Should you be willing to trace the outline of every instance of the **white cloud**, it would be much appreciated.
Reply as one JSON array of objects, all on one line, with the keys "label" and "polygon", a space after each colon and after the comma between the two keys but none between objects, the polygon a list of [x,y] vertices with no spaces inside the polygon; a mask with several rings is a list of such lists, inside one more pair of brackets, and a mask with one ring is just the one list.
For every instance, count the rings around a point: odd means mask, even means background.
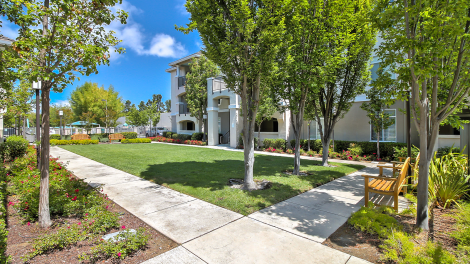
[{"label": "white cloud", "polygon": [[185,6],[184,6],[186,2],[186,0],[177,0],[177,5],[175,7],[181,15],[187,16],[190,14],[187,11]]},{"label": "white cloud", "polygon": [[71,107],[70,106],[70,102],[67,100],[58,100],[57,101],[56,100],[54,104],[56,105],[65,106]]},{"label": "white cloud", "polygon": [[[140,55],[152,55],[162,57],[172,57],[174,58],[183,56],[187,54],[187,52],[183,45],[170,36],[165,34],[157,34],[154,36],[148,49],[145,46],[146,38],[143,27],[138,23],[133,20],[133,16],[144,12],[126,1],[123,1],[123,3],[112,8],[116,11],[121,9],[127,11],[129,15],[127,22],[128,23],[124,25],[117,21],[113,22],[106,28],[115,32],[115,36],[122,41],[119,45],[120,46],[133,51]],[[120,57],[118,53],[114,52],[114,48],[110,48],[111,60],[116,60]]]},{"label": "white cloud", "polygon": [[168,35],[164,34],[158,34],[153,38],[150,49],[146,53],[151,55],[155,55],[161,57],[169,57],[174,58],[181,57],[187,54],[186,49],[172,37]]}]

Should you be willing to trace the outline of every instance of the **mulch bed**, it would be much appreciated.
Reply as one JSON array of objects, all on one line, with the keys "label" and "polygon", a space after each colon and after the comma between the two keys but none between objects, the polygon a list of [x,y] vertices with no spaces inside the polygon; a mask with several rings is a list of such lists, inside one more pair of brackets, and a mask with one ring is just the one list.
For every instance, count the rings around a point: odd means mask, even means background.
[{"label": "mulch bed", "polygon": [[[371,235],[360,231],[345,223],[326,240],[322,244],[362,259],[375,263],[386,263],[379,260],[382,252],[379,247],[382,243],[377,235]],[[414,226],[416,218],[407,216],[394,216],[404,227],[404,232],[417,234],[415,242],[422,245],[428,241],[428,239],[442,244],[444,248],[451,251],[455,250],[457,243],[450,235],[455,229],[455,220],[449,216],[453,211],[453,209],[434,208],[429,223],[431,229],[427,232],[423,231],[418,234],[418,230]]]},{"label": "mulch bed", "polygon": [[[30,226],[21,222],[20,218],[13,207],[9,205],[7,215],[8,237],[6,254],[12,258],[10,263],[24,263],[21,259],[21,257],[31,252],[33,239],[41,235],[48,234],[55,232],[60,224],[75,224],[79,222],[85,223],[83,219],[73,218],[57,218],[53,219],[53,226],[44,230],[35,223],[31,223]],[[146,228],[146,233],[149,237],[147,248],[136,252],[123,260],[114,259],[102,260],[94,263],[127,263],[131,264],[143,262],[178,246],[178,244],[160,233],[115,203],[112,203],[109,210],[120,214],[120,226],[124,225],[128,229],[137,229],[141,227]],[[43,255],[37,256],[27,263],[80,263],[77,258],[79,254],[90,251],[91,247],[94,246],[90,241],[82,241],[77,244],[62,250],[56,250]],[[10,196],[7,201],[15,201],[15,197]],[[117,228],[108,232],[108,234],[119,231]]]}]

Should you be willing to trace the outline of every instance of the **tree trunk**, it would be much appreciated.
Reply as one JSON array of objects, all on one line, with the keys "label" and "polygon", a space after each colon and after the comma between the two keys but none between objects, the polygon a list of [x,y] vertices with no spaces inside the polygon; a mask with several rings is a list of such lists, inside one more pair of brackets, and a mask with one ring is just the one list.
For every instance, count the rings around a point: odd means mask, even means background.
[{"label": "tree trunk", "polygon": [[295,134],[295,138],[294,157],[294,169],[292,174],[295,175],[299,175],[300,173],[300,130],[297,130]]},{"label": "tree trunk", "polygon": [[244,138],[244,158],[245,166],[244,185],[244,189],[247,190],[252,190],[256,189],[256,185],[253,179],[254,156],[254,133],[253,129],[245,129]]},{"label": "tree trunk", "polygon": [[322,148],[323,146],[322,155],[322,166],[330,166],[328,165],[328,161],[329,143],[330,139],[328,137],[327,140],[323,140],[323,137],[322,139]]},{"label": "tree trunk", "polygon": [[428,219],[429,221],[428,206],[428,176],[431,157],[428,157],[428,121],[428,109],[425,109],[425,107],[420,107],[420,125],[419,129],[420,145],[420,152],[419,173],[418,177],[417,210],[416,226],[425,230],[429,229]]},{"label": "tree trunk", "polygon": [[50,139],[49,132],[50,121],[49,118],[49,105],[50,101],[49,96],[50,92],[50,88],[46,86],[42,92],[42,118],[41,127],[42,131],[41,144],[41,154],[40,183],[39,212],[39,221],[40,227],[45,228],[49,227],[52,223],[50,218],[49,201],[49,137]]},{"label": "tree trunk", "polygon": [[377,134],[377,160],[381,159],[380,158],[380,150],[379,146],[380,138],[378,132]]}]

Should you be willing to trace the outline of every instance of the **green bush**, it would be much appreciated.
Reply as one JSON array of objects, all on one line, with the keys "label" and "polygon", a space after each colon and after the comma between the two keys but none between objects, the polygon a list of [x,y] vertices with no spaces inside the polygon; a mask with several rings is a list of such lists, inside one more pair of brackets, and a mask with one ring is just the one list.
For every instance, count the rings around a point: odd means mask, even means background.
[{"label": "green bush", "polygon": [[358,145],[354,143],[351,143],[349,148],[348,149],[348,150],[353,157],[360,156],[361,156],[363,152],[361,147]]},{"label": "green bush", "polygon": [[176,139],[178,139],[182,141],[189,140],[191,140],[192,135],[182,134],[178,134]]},{"label": "green bush", "polygon": [[53,145],[84,145],[97,144],[100,142],[97,140],[87,140],[89,139],[83,140],[58,140],[52,139],[54,140],[50,140],[50,144]]},{"label": "green bush", "polygon": [[[320,152],[322,148],[321,140],[310,140],[310,149],[316,152]],[[308,140],[306,139],[301,139],[300,142],[300,146],[301,146],[303,150],[308,151]],[[291,139],[289,143],[291,147],[291,148],[295,148],[295,139]]]},{"label": "green bush", "polygon": [[[403,146],[405,147],[394,147],[394,156],[397,161],[398,159],[398,157],[408,157],[407,146]],[[412,158],[416,158],[418,154],[421,151],[417,147],[413,145],[411,149],[411,154]]]},{"label": "green bush", "polygon": [[193,133],[190,139],[191,140],[196,140],[201,141],[203,138],[203,133],[199,132],[195,132],[197,133]]},{"label": "green bush", "polygon": [[123,135],[125,139],[136,139],[137,137],[137,133],[135,132],[122,132],[118,134],[122,134]]},{"label": "green bush", "polygon": [[172,136],[173,132],[169,131],[165,132],[163,132],[162,135],[163,137],[168,138],[172,138]]},{"label": "green bush", "polygon": [[451,147],[444,147],[438,148],[437,154],[438,156],[442,156],[446,155],[450,153],[460,153],[461,151],[461,149],[457,147],[453,147],[453,146]]},{"label": "green bush", "polygon": [[171,135],[171,138],[176,140],[177,138],[178,140],[178,134],[174,133]]},{"label": "green bush", "polygon": [[54,139],[59,140],[61,139],[61,136],[58,134],[51,134],[50,137],[50,139]]},{"label": "green bush", "polygon": [[363,207],[358,211],[353,214],[348,221],[349,224],[362,231],[371,234],[378,234],[381,238],[386,238],[392,230],[401,230],[401,227],[396,219],[389,215],[383,213],[387,208],[383,207],[376,209],[373,208],[373,204],[369,207]]},{"label": "green bush", "polygon": [[467,175],[468,171],[468,157],[461,153],[455,153],[449,152],[451,153],[438,158],[436,152],[431,162],[429,172],[429,183],[428,188],[430,201],[434,202],[445,208],[447,208],[454,203],[458,204],[458,200],[467,194],[470,190],[469,186],[470,176]]},{"label": "green bush", "polygon": [[412,240],[413,238],[405,233],[401,232],[392,232],[390,236],[385,240],[383,245],[379,246],[384,250],[384,253],[380,260],[387,261],[392,261],[396,263],[425,263],[448,264],[452,264],[458,262],[454,255],[444,249],[439,244],[428,241],[425,246],[416,246]]},{"label": "green bush", "polygon": [[20,136],[9,136],[4,143],[0,143],[0,156],[2,160],[7,160],[5,161],[17,159],[16,158],[24,156],[26,153],[29,143],[27,140]]},{"label": "green bush", "polygon": [[99,142],[104,143],[108,143],[109,142],[109,138],[101,138],[100,137]]},{"label": "green bush", "polygon": [[[353,141],[349,141],[335,140],[334,143],[334,151],[340,153],[344,150],[346,151],[349,147],[351,143],[353,143],[362,148],[363,154],[366,155],[374,155],[377,151],[377,143],[375,142],[362,141],[362,142]],[[406,143],[388,142],[380,142],[380,149],[381,157],[392,157],[395,152],[395,147],[401,148],[406,147]]]},{"label": "green bush", "polygon": [[121,140],[122,145],[123,144],[134,143],[151,143],[151,139],[147,138],[137,138],[135,139],[125,139]]}]

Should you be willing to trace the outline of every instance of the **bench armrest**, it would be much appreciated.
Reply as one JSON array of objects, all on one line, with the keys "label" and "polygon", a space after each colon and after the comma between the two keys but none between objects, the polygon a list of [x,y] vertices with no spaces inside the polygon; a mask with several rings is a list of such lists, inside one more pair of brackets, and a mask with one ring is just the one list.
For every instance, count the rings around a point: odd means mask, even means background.
[{"label": "bench armrest", "polygon": [[367,178],[381,179],[384,180],[396,181],[397,179],[398,178],[384,177],[369,175],[361,175],[362,177]]}]

